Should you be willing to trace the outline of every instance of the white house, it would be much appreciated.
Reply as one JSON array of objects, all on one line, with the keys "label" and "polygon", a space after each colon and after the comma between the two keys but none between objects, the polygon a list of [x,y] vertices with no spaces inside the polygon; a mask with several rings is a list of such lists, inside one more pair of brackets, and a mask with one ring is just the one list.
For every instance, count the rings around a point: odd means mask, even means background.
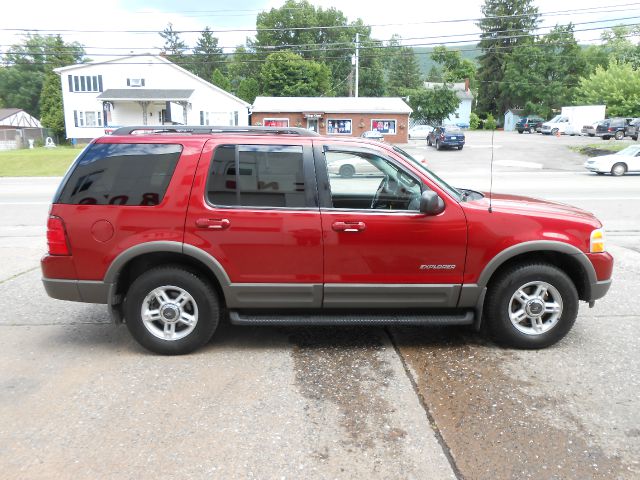
[{"label": "white house", "polygon": [[[442,122],[446,125],[457,124],[468,127],[470,122],[470,117],[473,99],[473,94],[469,87],[469,82],[467,79],[465,82],[446,84],[450,88],[454,90],[460,102],[456,111]],[[432,89],[437,87],[441,87],[445,84],[432,82],[424,82],[425,88]]]},{"label": "white house", "polygon": [[68,138],[89,139],[104,135],[108,131],[120,126],[177,124],[190,125],[248,125],[249,104],[227,92],[189,72],[161,56],[146,54],[121,57],[116,59],[79,64],[59,68],[54,71],[61,76],[66,132]]}]

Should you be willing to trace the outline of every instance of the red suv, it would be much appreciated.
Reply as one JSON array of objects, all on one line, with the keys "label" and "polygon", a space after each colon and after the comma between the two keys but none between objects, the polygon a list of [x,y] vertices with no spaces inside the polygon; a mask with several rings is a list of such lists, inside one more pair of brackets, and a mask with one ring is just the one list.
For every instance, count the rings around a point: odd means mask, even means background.
[{"label": "red suv", "polygon": [[[567,206],[516,196],[494,195],[491,201],[481,192],[453,188],[401,149],[388,144],[357,138],[322,137],[302,129],[237,127],[147,127],[125,127],[92,142],[77,158],[55,194],[48,222],[49,253],[42,259],[43,283],[51,298],[107,304],[114,322],[124,322],[138,342],[151,351],[166,354],[185,354],[209,342],[224,310],[233,324],[306,325],[384,324],[437,325],[468,325],[484,329],[500,343],[521,348],[542,348],[557,342],[570,330],[577,316],[579,299],[592,304],[609,290],[613,260],[605,250],[603,226],[592,214]],[[371,168],[348,177],[332,174],[332,163],[368,163]]]}]

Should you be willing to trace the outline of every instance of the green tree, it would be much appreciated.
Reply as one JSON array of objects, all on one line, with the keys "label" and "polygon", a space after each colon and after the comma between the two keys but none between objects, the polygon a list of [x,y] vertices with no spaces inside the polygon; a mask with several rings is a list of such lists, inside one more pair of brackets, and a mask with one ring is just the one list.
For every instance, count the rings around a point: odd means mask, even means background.
[{"label": "green tree", "polygon": [[330,92],[330,70],[326,65],[310,60],[306,60],[299,55],[291,52],[278,52],[269,55],[261,70],[262,93],[269,96],[321,96]]},{"label": "green tree", "polygon": [[65,123],[64,119],[62,95],[60,77],[53,72],[49,72],[45,76],[40,97],[40,104],[41,114],[40,121],[43,126],[52,130],[59,139],[64,138],[65,132]]},{"label": "green tree", "polygon": [[255,79],[259,77],[262,64],[266,54],[260,54],[242,45],[236,48],[233,54],[230,55],[230,60],[227,65],[227,70],[232,87],[232,91],[237,92],[241,83],[246,79]]},{"label": "green tree", "polygon": [[432,60],[441,67],[435,71],[439,72],[441,79],[436,81],[446,82],[450,83],[459,82],[469,79],[471,89],[475,89],[476,85],[476,73],[477,67],[472,61],[462,58],[461,52],[449,50],[444,46],[436,46],[431,53]]},{"label": "green tree", "polygon": [[398,47],[393,49],[390,54],[388,79],[387,91],[390,96],[401,96],[408,90],[414,90],[421,86],[421,78],[419,65],[413,49],[408,47]]},{"label": "green tree", "polygon": [[163,54],[171,61],[180,65],[180,66],[193,68],[193,66],[184,62],[185,58],[185,53],[188,49],[187,45],[180,37],[179,32],[174,31],[172,23],[170,22],[165,29],[158,34],[165,40],[162,49]]},{"label": "green tree", "polygon": [[608,57],[622,63],[631,63],[635,69],[640,68],[640,41],[634,44],[631,38],[640,36],[640,25],[633,26],[619,25],[603,32],[602,39],[604,43],[602,47]]},{"label": "green tree", "polygon": [[505,62],[508,56],[515,48],[533,42],[532,33],[538,24],[538,9],[533,4],[533,0],[486,0],[481,10],[484,16],[478,24],[481,31],[481,40],[479,46],[483,52],[479,59],[478,77],[479,85],[477,100],[479,110],[501,115],[513,102],[509,93],[502,89]]},{"label": "green tree", "polygon": [[243,100],[253,105],[254,100],[260,93],[260,87],[258,81],[254,78],[246,78],[241,80],[236,91],[236,95]]},{"label": "green tree", "polygon": [[[330,77],[332,84],[332,92],[337,95],[346,95],[349,90],[348,78],[352,71],[351,58],[355,51],[355,41],[356,33],[360,34],[360,43],[365,44],[370,38],[370,28],[365,26],[360,19],[350,23],[342,12],[333,8],[325,9],[313,6],[308,0],[287,0],[282,7],[258,14],[256,21],[256,38],[249,46],[257,53],[270,53],[276,50],[284,50],[296,53],[306,59],[326,64],[330,69]],[[368,69],[365,61],[364,71],[360,80],[365,89],[374,89],[370,86],[378,84],[378,78],[367,78],[371,73],[374,77],[378,74],[372,69]]]},{"label": "green tree", "polygon": [[368,40],[363,43],[359,60],[359,96],[368,97],[379,97],[385,95],[386,84],[384,74],[382,47],[382,42],[372,40]]},{"label": "green tree", "polygon": [[219,69],[215,69],[212,74],[209,80],[211,83],[228,92],[231,91],[231,83],[227,76],[224,75]]},{"label": "green tree", "polygon": [[78,42],[67,43],[59,36],[28,35],[22,43],[11,46],[1,60],[5,67],[0,68],[0,101],[7,107],[21,108],[38,119],[41,113],[40,103],[41,93],[45,77],[49,73],[55,68],[79,63],[84,60],[84,50]]},{"label": "green tree", "polygon": [[612,59],[607,68],[597,66],[594,73],[581,80],[576,92],[576,102],[587,104],[603,104],[607,106],[607,115],[612,116],[637,116],[640,112],[640,71],[634,69],[630,63],[622,63]]},{"label": "green tree", "polygon": [[406,99],[409,106],[413,109],[412,118],[420,122],[435,125],[441,124],[443,120],[456,111],[460,102],[455,92],[446,86],[431,89],[421,88],[408,91]]},{"label": "green tree", "polygon": [[197,41],[189,62],[190,66],[190,70],[201,78],[207,80],[211,79],[215,69],[225,72],[225,66],[223,50],[218,45],[218,38],[214,37],[208,26],[206,27]]}]

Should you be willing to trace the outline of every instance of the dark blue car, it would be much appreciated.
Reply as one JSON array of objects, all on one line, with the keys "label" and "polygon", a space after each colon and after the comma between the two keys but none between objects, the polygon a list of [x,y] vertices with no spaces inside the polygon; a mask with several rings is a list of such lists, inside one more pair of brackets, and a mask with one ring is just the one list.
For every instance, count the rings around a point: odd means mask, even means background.
[{"label": "dark blue car", "polygon": [[427,146],[434,146],[439,150],[444,147],[456,148],[460,150],[462,149],[465,143],[465,136],[463,131],[458,127],[454,125],[449,125],[445,126],[440,126],[435,128],[427,137]]}]

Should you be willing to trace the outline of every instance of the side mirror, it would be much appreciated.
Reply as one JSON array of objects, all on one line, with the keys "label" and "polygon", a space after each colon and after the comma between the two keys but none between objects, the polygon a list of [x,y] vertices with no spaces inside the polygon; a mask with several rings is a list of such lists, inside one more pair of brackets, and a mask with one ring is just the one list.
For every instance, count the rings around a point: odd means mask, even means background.
[{"label": "side mirror", "polygon": [[444,201],[434,192],[430,190],[426,190],[421,194],[420,203],[420,212],[429,215],[436,215],[441,213],[444,211],[445,207]]}]

